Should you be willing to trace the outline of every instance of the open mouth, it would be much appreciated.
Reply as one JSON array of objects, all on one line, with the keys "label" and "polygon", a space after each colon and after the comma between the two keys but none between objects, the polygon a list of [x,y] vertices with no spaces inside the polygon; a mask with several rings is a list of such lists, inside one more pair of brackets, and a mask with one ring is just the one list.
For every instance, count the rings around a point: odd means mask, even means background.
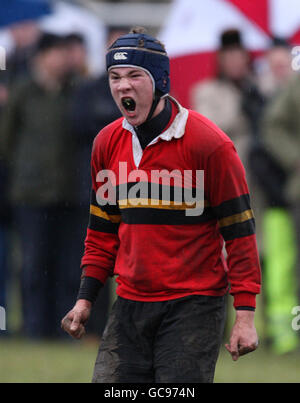
[{"label": "open mouth", "polygon": [[136,107],[136,103],[132,98],[128,97],[124,97],[122,100],[122,104],[125,109],[129,112],[133,112],[134,111]]}]

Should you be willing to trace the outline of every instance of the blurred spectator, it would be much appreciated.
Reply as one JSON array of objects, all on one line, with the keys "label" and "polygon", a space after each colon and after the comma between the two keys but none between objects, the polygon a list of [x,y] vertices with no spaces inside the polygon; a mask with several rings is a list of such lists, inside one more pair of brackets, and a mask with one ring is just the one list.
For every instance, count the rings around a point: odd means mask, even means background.
[{"label": "blurred spectator", "polygon": [[271,45],[264,57],[265,61],[265,68],[263,72],[258,75],[258,84],[260,90],[267,100],[272,100],[280,90],[286,86],[291,77],[294,73],[291,67],[292,61],[292,57],[290,45],[283,39],[276,36],[273,40]]},{"label": "blurred spectator", "polygon": [[6,76],[6,80],[9,85],[13,85],[19,79],[28,75],[30,71],[30,62],[33,56],[35,46],[41,34],[38,24],[34,21],[23,21],[15,24],[9,27],[9,30],[13,40],[14,44],[14,48],[12,52],[7,59],[7,67],[4,76]]},{"label": "blurred spectator", "polygon": [[74,32],[66,36],[65,38],[67,53],[68,53],[67,58],[68,67],[73,80],[81,80],[89,75],[87,59],[87,54],[85,41],[82,35]]},{"label": "blurred spectator", "polygon": [[240,32],[234,29],[223,32],[220,39],[221,45],[217,55],[217,78],[198,83],[195,86],[192,90],[192,108],[193,108],[220,126],[223,131],[233,140],[240,157],[245,166],[247,166],[248,151],[252,136],[257,134],[257,129],[260,117],[260,109],[263,102],[262,97],[258,91],[250,66],[250,58],[248,53],[242,43]]},{"label": "blurred spectator", "polygon": [[68,73],[66,60],[67,50],[63,39],[53,34],[43,34],[38,41],[29,77],[11,90],[1,123],[1,132],[0,155],[9,170],[9,197],[12,208],[13,219],[20,237],[22,253],[22,302],[24,329],[26,335],[33,338],[63,335],[60,326],[61,317],[69,310],[77,293],[80,259],[82,252],[82,236],[77,216],[78,209],[75,170],[75,159],[76,145],[69,129],[68,113],[72,92],[69,84],[66,80]]},{"label": "blurred spectator", "polygon": [[279,70],[273,69],[273,76],[283,78],[281,73],[276,75],[278,71],[285,72],[283,82],[279,82],[277,89],[273,90],[274,96],[269,99],[269,103],[266,109],[262,131],[262,136],[266,147],[264,153],[264,161],[271,161],[268,171],[259,169],[262,164],[258,164],[258,173],[267,179],[262,183],[268,197],[268,207],[264,216],[265,250],[265,281],[266,309],[268,324],[268,333],[273,351],[279,354],[295,350],[299,345],[299,337],[291,326],[292,317],[291,312],[292,308],[299,305],[298,284],[299,280],[300,204],[300,165],[299,161],[300,139],[300,79],[299,75],[294,76],[291,66],[291,55],[286,46],[284,47],[276,45],[268,53],[280,59],[280,66],[290,66]]},{"label": "blurred spectator", "polygon": [[[263,134],[257,136],[256,140],[252,145],[249,158],[249,164],[257,180],[264,192],[266,200],[268,206],[286,206],[287,202],[282,186],[286,178],[286,173],[272,154],[269,153],[263,143]],[[275,38],[270,48],[265,55],[265,67],[264,71],[258,74],[258,83],[260,91],[263,95],[265,100],[265,107],[274,101],[274,100],[288,84],[294,74],[291,65],[292,61],[290,48],[287,42],[279,38]]]},{"label": "blurred spectator", "polygon": [[288,174],[286,193],[288,199],[299,211],[300,191],[299,181],[300,173],[299,155],[300,129],[300,77],[297,73],[295,76],[275,99],[266,112],[264,130],[264,139],[269,151],[275,156]]},{"label": "blurred spectator", "polygon": [[[217,55],[217,75],[215,78],[199,82],[192,88],[191,95],[191,107],[211,120],[219,126],[231,139],[234,143],[240,158],[245,168],[252,201],[252,206],[256,219],[256,229],[259,253],[262,254],[262,245],[261,216],[263,201],[263,197],[256,184],[254,176],[250,170],[248,162],[249,154],[252,145],[256,140],[259,135],[259,127],[264,100],[258,89],[255,77],[252,71],[250,56],[247,50],[243,45],[240,31],[234,29],[230,29],[223,32],[220,37],[220,45]],[[225,249],[223,254],[227,255]],[[230,315],[230,309],[227,314]]]},{"label": "blurred spectator", "polygon": [[[6,194],[6,189],[7,175],[6,171],[5,166],[0,159],[0,305],[6,309],[7,309],[7,275],[8,277],[7,269],[8,241],[7,243],[8,231],[9,211],[7,203]],[[8,95],[8,89],[4,83],[0,82],[0,120],[1,120],[3,109],[7,101]]]},{"label": "blurred spectator", "polygon": [[[72,124],[72,133],[76,137],[78,142],[77,167],[76,171],[78,175],[77,183],[79,184],[78,193],[80,196],[80,204],[82,209],[83,223],[84,223],[83,232],[86,233],[87,224],[86,220],[88,216],[91,186],[90,161],[93,141],[98,132],[104,127],[121,116],[120,112],[112,98],[109,86],[107,73],[98,77],[88,80],[80,86],[74,96],[74,101],[72,107],[72,114],[71,118]],[[93,307],[93,311],[87,326],[87,332],[90,334],[101,335],[104,329],[107,320],[109,307],[111,302],[111,285],[108,281]],[[128,32],[118,29],[113,29],[109,33],[107,42],[108,46],[121,35]]]},{"label": "blurred spectator", "polygon": [[248,160],[249,156],[249,152],[253,144],[259,136],[259,128],[264,100],[258,89],[255,77],[252,72],[249,53],[245,48],[242,42],[241,34],[238,30],[232,29],[222,32],[220,39],[220,47],[217,53],[217,77],[213,79],[198,83],[193,87],[191,95],[192,110],[194,109],[214,122],[232,139],[239,155],[245,167],[252,200],[252,204],[256,219],[258,245],[260,253],[262,253],[262,238],[260,225],[261,221],[261,214],[263,202],[263,198],[258,189],[254,174],[250,171]]}]

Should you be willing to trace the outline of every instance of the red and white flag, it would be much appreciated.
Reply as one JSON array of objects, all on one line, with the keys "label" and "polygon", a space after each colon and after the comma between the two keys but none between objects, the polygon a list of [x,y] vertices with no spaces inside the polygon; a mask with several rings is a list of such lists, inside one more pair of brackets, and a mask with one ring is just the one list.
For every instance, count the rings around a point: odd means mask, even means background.
[{"label": "red and white flag", "polygon": [[213,76],[216,68],[215,55],[219,45],[219,39],[222,32],[227,29],[235,28],[240,30],[245,47],[255,55],[260,53],[268,48],[272,36],[283,38],[295,45],[300,45],[300,0],[174,0],[169,17],[160,35],[160,39],[164,42],[171,60],[171,74],[172,92],[184,106],[189,107],[190,103],[189,95],[192,85],[199,80]]}]

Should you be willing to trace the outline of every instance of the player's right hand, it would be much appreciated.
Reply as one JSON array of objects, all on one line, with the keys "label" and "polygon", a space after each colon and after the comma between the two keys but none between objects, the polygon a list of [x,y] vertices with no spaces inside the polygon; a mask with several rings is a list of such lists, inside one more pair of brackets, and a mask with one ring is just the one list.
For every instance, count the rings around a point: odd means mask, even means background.
[{"label": "player's right hand", "polygon": [[72,337],[76,339],[80,339],[85,333],[85,325],[89,318],[91,310],[92,305],[90,301],[84,300],[78,300],[72,310],[68,312],[66,316],[62,319],[61,324],[62,329],[68,333]]}]

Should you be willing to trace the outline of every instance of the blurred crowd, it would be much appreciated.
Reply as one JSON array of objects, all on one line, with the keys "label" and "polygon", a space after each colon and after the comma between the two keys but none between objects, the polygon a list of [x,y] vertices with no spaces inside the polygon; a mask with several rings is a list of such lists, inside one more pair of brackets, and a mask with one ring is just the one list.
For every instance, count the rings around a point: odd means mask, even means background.
[{"label": "blurred crowd", "polygon": [[[22,322],[20,332],[31,339],[66,337],[60,327],[60,320],[73,306],[78,290],[81,273],[80,262],[82,256],[89,212],[90,177],[90,157],[93,140],[100,129],[121,115],[111,97],[106,74],[96,77],[89,75],[85,38],[76,32],[64,36],[41,31],[34,21],[14,25],[11,30],[15,43],[14,51],[7,58],[5,71],[1,71],[0,84],[0,228],[0,306],[5,307],[9,318],[10,312],[9,298],[12,288],[19,290]],[[100,335],[106,322],[109,305],[110,289],[108,284],[97,303],[102,312],[98,315],[94,314],[88,326],[90,334]],[[109,33],[107,41],[112,41],[118,30]]]},{"label": "blurred crowd", "polygon": [[269,48],[262,56],[254,60],[243,44],[242,35],[238,30],[233,29],[222,32],[217,58],[217,74],[215,78],[197,83],[191,91],[191,107],[214,121],[233,141],[246,170],[253,210],[256,218],[256,228],[259,251],[262,265],[264,318],[266,325],[266,334],[268,342],[273,351],[279,354],[295,350],[299,345],[299,336],[292,328],[291,323],[292,317],[291,312],[292,308],[299,305],[299,242],[300,222],[299,218],[300,186],[300,161],[299,157],[300,145],[300,75],[292,69],[292,50],[287,42],[281,38],[273,38]]},{"label": "blurred crowd", "polygon": [[[101,128],[120,116],[110,94],[106,73],[92,78],[88,68],[85,39],[76,32],[64,36],[43,32],[33,22],[14,26],[11,31],[16,45],[7,62],[6,70],[0,73],[0,305],[6,308],[9,316],[11,288],[19,287],[21,295],[22,321],[21,334],[33,339],[64,337],[59,321],[73,305],[77,294],[80,276],[80,260],[82,255],[89,211],[90,173],[90,156],[93,139]],[[221,35],[217,59],[217,74],[215,78],[197,83],[191,91],[191,107],[219,125],[233,141],[246,169],[257,226],[257,234],[263,272],[263,302],[268,334],[273,352],[282,353],[296,349],[299,342],[297,334],[291,327],[291,308],[298,305],[299,258],[298,253],[300,222],[300,158],[300,75],[293,71],[290,45],[280,38],[275,38],[267,52],[253,62],[251,56],[243,44],[241,32],[229,29]],[[109,283],[95,305],[88,329],[89,334],[100,335],[105,325],[111,294]],[[115,37],[125,32],[115,29],[108,33],[107,42],[111,43]]]}]

